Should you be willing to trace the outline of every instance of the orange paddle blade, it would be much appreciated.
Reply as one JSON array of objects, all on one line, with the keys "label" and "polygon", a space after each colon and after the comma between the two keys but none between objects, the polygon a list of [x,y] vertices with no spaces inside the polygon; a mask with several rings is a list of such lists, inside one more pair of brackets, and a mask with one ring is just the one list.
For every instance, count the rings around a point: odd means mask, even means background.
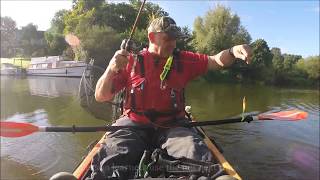
[{"label": "orange paddle blade", "polygon": [[33,133],[39,131],[39,129],[38,127],[31,124],[26,123],[12,122],[2,122],[1,120],[0,129],[0,136],[3,137],[20,137],[28,135]]},{"label": "orange paddle blade", "polygon": [[258,119],[261,120],[278,120],[295,121],[302,120],[307,118],[308,114],[308,113],[303,111],[297,110],[289,110],[287,111],[283,111],[271,113],[265,113],[258,115]]}]

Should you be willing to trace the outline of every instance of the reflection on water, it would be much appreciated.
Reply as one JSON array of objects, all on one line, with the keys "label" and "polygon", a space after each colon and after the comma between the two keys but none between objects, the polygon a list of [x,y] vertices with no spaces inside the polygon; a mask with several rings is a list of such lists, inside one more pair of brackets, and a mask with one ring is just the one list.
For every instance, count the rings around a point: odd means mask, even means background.
[{"label": "reflection on water", "polygon": [[79,86],[80,80],[79,78],[68,78],[60,77],[62,78],[48,77],[31,77],[27,78],[29,86],[31,95],[41,96],[48,97],[57,97],[69,95],[73,96],[77,95],[78,91],[77,87]]},{"label": "reflection on water", "polygon": [[10,121],[21,122],[32,123],[36,125],[47,126],[48,124],[48,119],[46,111],[43,109],[38,109],[33,112],[26,113],[22,114],[17,114],[19,113],[12,115],[14,116],[7,117],[6,120],[2,120],[5,121]]},{"label": "reflection on water", "polygon": [[[56,133],[33,133],[33,134],[19,138],[1,138],[1,159],[5,159],[16,162],[22,165],[27,165],[32,167],[38,171],[30,175],[35,175],[44,173],[48,173],[53,174],[56,170],[53,168],[56,166],[64,166],[65,169],[69,167],[66,165],[60,164],[61,160],[71,163],[76,164],[75,159],[72,159],[72,154],[80,154],[79,150],[72,148],[75,146],[75,139],[68,135],[62,136]],[[44,109],[40,109],[26,114],[17,114],[7,118],[7,121],[24,122],[33,124],[39,126],[49,126],[48,115]],[[70,152],[66,154],[61,152],[62,149],[64,151],[68,149],[74,151],[71,154]]]},{"label": "reflection on water", "polygon": [[[80,79],[72,78],[57,78],[33,77],[24,79],[11,77],[1,77],[1,121],[10,121],[31,123],[40,126],[70,126],[74,124],[86,126],[93,125],[105,124],[105,122],[94,118],[80,107],[77,94]],[[35,133],[21,138],[1,138],[1,179],[9,179],[23,177],[26,179],[47,179],[58,171],[68,171],[72,172],[74,168],[78,163],[83,155],[87,152],[87,146],[92,141],[99,137],[101,133],[84,133],[80,134],[64,133]],[[20,171],[16,173],[17,169],[25,169]],[[13,168],[10,171],[9,167]]]},{"label": "reflection on water", "polygon": [[[200,120],[208,120],[221,119],[240,115],[242,111],[242,97],[247,96],[247,113],[254,113],[294,108],[302,109],[310,114],[306,121],[289,122],[283,121],[272,121],[231,124],[206,127],[208,134],[216,139],[225,152],[225,156],[244,179],[249,180],[262,180],[266,179],[280,180],[287,179],[300,180],[319,179],[319,91],[303,90],[281,89],[263,86],[250,85],[214,84],[209,84],[198,81],[191,84],[186,90],[187,104],[192,106],[193,115]],[[25,79],[10,77],[1,77],[1,120],[24,122],[46,126],[70,126],[74,124],[83,126],[100,125],[107,123],[96,118],[79,106],[78,85],[80,79],[35,77]],[[26,179],[47,179],[56,172],[63,171],[72,172],[81,158],[87,151],[86,147],[94,140],[99,137],[102,133],[35,133],[31,135],[19,138],[1,138],[1,179],[10,179],[22,177]],[[111,112],[109,107],[95,109],[104,111],[105,119],[111,118]]]},{"label": "reflection on water", "polygon": [[[242,114],[242,98],[246,95],[247,103],[247,112],[264,112],[273,110],[298,109],[308,112],[309,115],[307,120],[294,122],[282,121],[259,121],[248,123],[231,124],[206,127],[207,132],[221,145],[224,150],[226,158],[232,163],[244,179],[253,180],[257,179],[261,180],[274,179],[282,180],[285,179],[302,179],[306,180],[313,179],[319,179],[319,92],[310,90],[290,90],[274,88],[262,86],[249,86],[218,84],[210,85],[199,82],[195,82],[187,91],[189,102],[193,107],[193,111],[200,120],[210,120],[236,116]],[[203,88],[199,89],[200,85]]]},{"label": "reflection on water", "polygon": [[1,179],[6,180],[15,180],[19,179],[24,180],[22,179],[42,180],[44,179],[43,175],[39,174],[36,174],[38,170],[34,169],[34,167],[20,164],[12,160],[5,158],[1,158]]}]

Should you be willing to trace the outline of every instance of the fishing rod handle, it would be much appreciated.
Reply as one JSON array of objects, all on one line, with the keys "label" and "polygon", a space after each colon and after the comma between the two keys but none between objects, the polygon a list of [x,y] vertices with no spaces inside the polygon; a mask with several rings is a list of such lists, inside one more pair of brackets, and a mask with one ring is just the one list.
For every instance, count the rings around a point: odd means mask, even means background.
[{"label": "fishing rod handle", "polygon": [[123,39],[120,46],[120,49],[123,49],[129,52],[132,50],[132,41],[129,39]]},{"label": "fishing rod handle", "polygon": [[136,53],[136,55],[138,51],[139,53],[139,48],[135,42],[133,40],[129,39],[123,39],[121,45],[120,44],[120,49],[123,49],[129,52]]}]

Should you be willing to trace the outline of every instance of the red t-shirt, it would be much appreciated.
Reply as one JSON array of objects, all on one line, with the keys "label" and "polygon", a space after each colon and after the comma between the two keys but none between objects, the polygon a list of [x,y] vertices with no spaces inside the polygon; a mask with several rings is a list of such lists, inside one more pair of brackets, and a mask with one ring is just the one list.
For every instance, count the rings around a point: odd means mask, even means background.
[{"label": "red t-shirt", "polygon": [[[137,111],[149,110],[151,109],[160,112],[167,112],[172,110],[172,99],[170,95],[172,89],[181,94],[189,81],[207,72],[208,67],[208,57],[207,55],[184,51],[180,51],[178,62],[179,61],[180,65],[173,62],[171,67],[171,71],[167,79],[162,83],[166,86],[165,90],[160,88],[160,75],[166,62],[166,59],[161,59],[156,62],[150,52],[145,49],[140,52],[143,56],[145,75],[141,77],[140,63],[130,54],[129,62],[126,68],[118,73],[113,79],[113,86],[116,92],[124,88],[130,89],[134,88],[135,94],[135,101]],[[132,120],[143,123],[149,122],[147,118],[130,111],[130,109],[125,109],[125,111]],[[180,66],[181,71],[177,71],[178,66]],[[181,100],[182,96],[179,96],[177,100]],[[184,116],[184,113],[180,115]]]}]

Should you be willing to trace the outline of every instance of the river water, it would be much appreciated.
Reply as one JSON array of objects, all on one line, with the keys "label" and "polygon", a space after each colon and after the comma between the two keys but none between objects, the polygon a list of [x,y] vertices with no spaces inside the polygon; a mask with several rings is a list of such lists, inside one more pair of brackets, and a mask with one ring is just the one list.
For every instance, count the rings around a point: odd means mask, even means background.
[{"label": "river water", "polygon": [[[209,84],[201,81],[197,81],[190,84],[186,90],[187,104],[192,106],[193,116],[200,120],[213,120],[236,116],[242,114],[242,99],[245,95],[247,102],[246,113],[256,113],[277,110],[283,110],[296,108],[310,113],[307,120],[293,122],[283,121],[261,121],[205,127],[206,132],[221,146],[227,159],[244,179],[253,180],[275,179],[282,180],[310,180],[319,179],[319,92],[315,90],[293,89],[287,89],[253,85],[226,84],[216,83]],[[84,126],[103,125],[111,122],[98,119],[80,106],[78,92],[79,78],[60,78],[38,77],[18,78],[1,76],[1,121],[9,121],[24,122],[46,126],[70,126],[74,124]],[[18,138],[1,138],[1,179],[47,179],[57,172],[64,171],[72,172],[88,151],[88,145],[101,136],[101,133],[34,133],[34,134]],[[111,112],[109,107],[104,110],[107,119],[111,119]]]}]

